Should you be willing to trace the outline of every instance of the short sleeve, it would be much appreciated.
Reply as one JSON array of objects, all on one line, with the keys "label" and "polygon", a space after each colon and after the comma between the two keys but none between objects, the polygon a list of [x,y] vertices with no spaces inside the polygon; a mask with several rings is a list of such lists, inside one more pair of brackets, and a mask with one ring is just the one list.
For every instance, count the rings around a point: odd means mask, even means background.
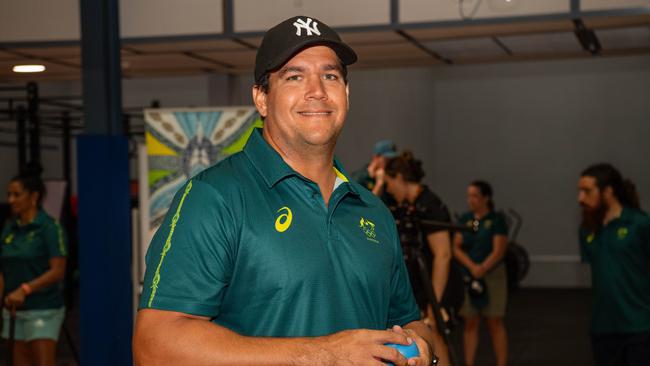
[{"label": "short sleeve", "polygon": [[228,285],[232,273],[235,251],[235,222],[222,196],[214,187],[203,181],[195,179],[190,181],[183,187],[177,193],[163,222],[153,238],[146,255],[146,269],[140,307],[181,312],[201,316],[214,317],[218,316],[224,292]]},{"label": "short sleeve", "polygon": [[419,309],[415,300],[411,284],[409,280],[405,262],[403,258],[401,248],[396,229],[394,229],[393,238],[394,251],[393,272],[391,282],[391,291],[388,322],[386,325],[387,328],[397,325],[403,326],[413,321],[420,319]]},{"label": "short sleeve", "polygon": [[504,217],[502,214],[496,214],[492,226],[492,235],[508,235],[508,227]]},{"label": "short sleeve", "polygon": [[[447,208],[441,201],[437,200],[432,200],[427,202],[427,206],[422,210],[421,219],[440,222],[449,223],[451,222],[450,216],[449,212]],[[428,235],[440,231],[446,231],[447,229],[438,228],[434,227],[427,227],[426,225],[422,228],[426,235]]]},{"label": "short sleeve", "polygon": [[67,237],[65,232],[61,224],[57,221],[52,221],[44,227],[43,234],[44,238],[47,248],[48,258],[58,257],[68,257],[67,242]]}]

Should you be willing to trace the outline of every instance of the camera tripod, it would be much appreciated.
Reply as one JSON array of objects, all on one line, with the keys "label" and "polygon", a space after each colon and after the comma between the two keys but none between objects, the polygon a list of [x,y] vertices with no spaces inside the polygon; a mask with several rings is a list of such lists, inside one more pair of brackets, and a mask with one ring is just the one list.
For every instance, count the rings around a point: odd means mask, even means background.
[{"label": "camera tripod", "polygon": [[437,299],[433,290],[433,286],[431,280],[431,276],[424,258],[426,257],[417,246],[413,246],[408,244],[403,247],[405,259],[409,270],[415,270],[416,274],[420,280],[426,297],[428,302],[432,307],[432,311],[436,324],[436,330],[440,335],[447,346],[451,365],[459,365],[457,357],[449,338],[451,331],[443,319],[441,306]]}]

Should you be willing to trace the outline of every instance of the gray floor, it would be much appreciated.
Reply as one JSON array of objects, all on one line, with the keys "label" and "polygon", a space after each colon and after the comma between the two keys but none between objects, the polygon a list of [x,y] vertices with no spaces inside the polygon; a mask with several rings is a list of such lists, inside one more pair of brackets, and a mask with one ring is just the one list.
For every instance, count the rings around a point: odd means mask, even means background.
[{"label": "gray floor", "polygon": [[[506,324],[509,340],[509,365],[518,365],[535,366],[537,365],[572,366],[593,365],[588,331],[590,319],[590,290],[580,289],[523,289],[510,294],[506,319]],[[483,323],[481,329],[481,338],[477,355],[477,366],[495,364],[488,333]],[[452,332],[452,343],[462,366],[463,353],[462,344],[462,325]]]},{"label": "gray floor", "polygon": [[[510,295],[506,322],[509,335],[509,345],[510,365],[537,366],[535,365],[572,366],[593,365],[588,335],[590,311],[590,291],[582,289],[523,289]],[[483,325],[477,358],[477,366],[495,365],[490,340]],[[59,343],[59,366],[76,365],[67,337],[63,333]],[[74,344],[78,348],[78,316],[76,311],[71,311],[65,323]],[[452,332],[452,343],[460,360],[462,360],[462,329],[459,327]],[[6,349],[4,343],[0,347],[0,365],[4,365]]]}]

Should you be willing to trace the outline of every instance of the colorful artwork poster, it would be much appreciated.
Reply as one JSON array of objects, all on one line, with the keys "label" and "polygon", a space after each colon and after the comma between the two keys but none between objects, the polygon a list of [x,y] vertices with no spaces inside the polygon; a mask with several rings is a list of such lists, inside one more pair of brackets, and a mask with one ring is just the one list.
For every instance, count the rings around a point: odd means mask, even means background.
[{"label": "colorful artwork poster", "polygon": [[262,126],[262,121],[254,107],[237,107],[174,109],[148,109],[144,111],[147,159],[148,201],[148,224],[149,238],[151,238],[163,220],[175,194],[186,181],[201,171],[217,163],[230,155],[242,150],[254,128]]}]

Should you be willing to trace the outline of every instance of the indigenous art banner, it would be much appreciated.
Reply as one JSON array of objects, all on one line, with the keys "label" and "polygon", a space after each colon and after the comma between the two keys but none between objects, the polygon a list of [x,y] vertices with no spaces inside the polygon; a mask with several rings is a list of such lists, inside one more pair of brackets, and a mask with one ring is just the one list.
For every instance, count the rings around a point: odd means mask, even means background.
[{"label": "indigenous art banner", "polygon": [[255,108],[251,106],[231,107],[166,109],[148,109],[144,110],[146,147],[140,148],[141,153],[146,151],[145,158],[140,154],[139,174],[140,182],[140,221],[141,261],[142,267],[139,271],[141,280],[144,270],[144,255],[151,239],[165,217],[175,193],[189,179],[201,171],[242,149],[255,127],[262,127],[262,122]]}]

